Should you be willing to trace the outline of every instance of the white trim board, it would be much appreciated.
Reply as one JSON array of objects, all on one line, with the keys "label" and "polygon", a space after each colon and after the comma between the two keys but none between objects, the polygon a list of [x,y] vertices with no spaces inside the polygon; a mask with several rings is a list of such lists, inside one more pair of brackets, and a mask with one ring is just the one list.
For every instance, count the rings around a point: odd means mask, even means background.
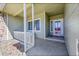
[{"label": "white trim board", "polygon": [[51,30],[51,21],[54,22],[52,21],[54,20],[50,20],[50,32],[54,32],[52,31]]}]

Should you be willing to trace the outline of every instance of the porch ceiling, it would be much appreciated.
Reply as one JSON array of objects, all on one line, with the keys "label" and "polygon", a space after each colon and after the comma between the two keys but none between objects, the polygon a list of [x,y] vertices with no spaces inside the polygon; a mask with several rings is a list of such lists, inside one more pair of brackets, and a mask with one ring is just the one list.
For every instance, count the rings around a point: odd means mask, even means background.
[{"label": "porch ceiling", "polygon": [[[58,3],[60,4],[56,3],[58,4],[54,3],[46,3],[48,4],[45,3],[41,4],[43,3],[39,4],[41,3],[37,4],[39,3],[35,4],[35,14],[45,11],[47,13],[49,14],[47,15],[53,15],[61,13],[64,13],[64,5],[66,4],[64,4],[60,3],[62,4]],[[0,4],[0,11],[3,12],[7,13],[14,16],[19,16],[23,17],[23,4],[11,3],[13,4]],[[27,6],[27,12],[28,10],[27,14],[29,18],[31,15],[31,4],[27,4],[26,8]]]},{"label": "porch ceiling", "polygon": [[[40,9],[40,12],[45,11],[47,13],[49,14],[47,15],[56,15],[54,14],[64,13],[64,10],[65,4],[61,3],[45,3],[47,4],[43,3],[45,4],[36,4],[36,8],[34,9],[39,9],[35,11],[38,12],[39,12]],[[41,8],[38,7],[39,5],[40,7]]]},{"label": "porch ceiling", "polygon": [[[9,4],[6,3],[4,4],[0,4],[0,8],[1,6],[0,11],[1,12],[6,13],[12,15],[12,16],[16,16],[19,15],[22,11],[23,13],[23,4],[21,3],[7,3]],[[27,7],[28,10],[30,8],[31,4],[27,4],[26,8]]]}]

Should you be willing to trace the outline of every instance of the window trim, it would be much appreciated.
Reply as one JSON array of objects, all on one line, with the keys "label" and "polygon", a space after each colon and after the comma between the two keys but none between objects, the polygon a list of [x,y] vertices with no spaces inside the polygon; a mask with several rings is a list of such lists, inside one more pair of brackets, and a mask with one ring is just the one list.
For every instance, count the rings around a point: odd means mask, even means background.
[{"label": "window trim", "polygon": [[38,18],[34,20],[39,20],[40,23],[39,28],[40,26],[40,30],[36,30],[35,28],[35,32],[40,32],[41,30],[41,20],[42,19]]},{"label": "window trim", "polygon": [[[34,22],[36,20],[39,20],[40,23],[39,28],[40,26],[40,30],[36,30],[34,27],[35,32],[40,32],[41,30],[41,19],[39,18],[35,19],[34,18]],[[26,22],[31,22],[33,20],[29,20]],[[33,30],[29,30],[27,31],[31,31]]]}]

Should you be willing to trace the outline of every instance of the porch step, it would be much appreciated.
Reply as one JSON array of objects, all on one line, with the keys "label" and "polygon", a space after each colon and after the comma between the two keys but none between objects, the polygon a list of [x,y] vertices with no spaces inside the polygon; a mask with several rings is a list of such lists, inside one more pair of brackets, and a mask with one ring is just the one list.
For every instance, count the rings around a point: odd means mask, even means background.
[{"label": "porch step", "polygon": [[54,41],[62,43],[65,43],[64,39],[58,38],[49,38],[51,37],[45,39],[49,40]]}]

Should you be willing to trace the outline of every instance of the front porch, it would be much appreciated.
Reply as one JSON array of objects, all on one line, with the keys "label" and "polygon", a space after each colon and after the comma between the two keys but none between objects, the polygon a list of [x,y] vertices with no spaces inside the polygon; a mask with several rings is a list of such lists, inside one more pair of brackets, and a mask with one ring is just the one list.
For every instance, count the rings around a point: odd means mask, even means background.
[{"label": "front porch", "polygon": [[[0,27],[1,32],[3,32],[3,34],[0,33],[0,38],[1,36],[0,40],[2,41],[2,40],[6,42],[8,41],[8,43],[1,43],[1,45],[5,45],[5,46],[10,42],[9,40],[11,40],[11,42],[12,42],[16,41],[14,39],[18,40],[19,41],[13,44],[11,43],[11,47],[8,48],[10,48],[14,46],[16,47],[16,48],[14,49],[19,50],[22,48],[22,51],[20,51],[23,56],[23,52],[30,56],[30,55],[34,56],[32,55],[40,55],[38,56],[43,55],[56,55],[54,56],[64,55],[64,56],[69,54],[70,55],[76,55],[76,50],[75,46],[76,47],[75,43],[76,43],[74,39],[77,39],[79,36],[76,35],[77,32],[79,35],[77,27],[74,26],[78,24],[79,24],[79,23],[77,23],[78,21],[73,20],[79,17],[76,17],[79,15],[75,14],[76,12],[77,14],[76,10],[74,11],[74,8],[72,6],[76,7],[75,6],[77,5],[71,4],[0,4],[4,6],[3,7],[0,12],[1,12],[0,14],[1,20],[5,20],[1,22],[0,23],[4,25]],[[53,19],[49,19],[50,16],[58,15],[59,14],[66,14],[64,20],[64,29],[61,30],[60,28],[60,24],[58,23],[60,23],[59,18],[55,18],[56,22],[53,24],[54,23],[49,21]],[[56,34],[57,33],[60,33],[60,30],[64,32],[63,34],[64,34],[63,36],[61,32],[60,36],[59,34],[57,34],[57,37]],[[17,45],[22,46],[20,49],[15,49],[17,48]],[[64,11],[65,9],[65,5],[67,7],[66,9],[68,10]],[[9,55],[4,53],[3,53],[3,55]],[[53,26],[55,23],[55,27]],[[5,40],[3,40],[4,38],[5,36]],[[5,49],[7,48],[9,46],[7,45],[7,47]],[[74,14],[73,18],[72,16]],[[72,9],[73,11],[71,12]],[[75,13],[71,13],[73,12],[74,12]],[[51,25],[49,24],[52,23]],[[71,30],[74,29],[76,30]],[[68,49],[68,54],[67,52]],[[68,7],[69,5],[70,7]],[[24,6],[24,10],[23,8]],[[72,8],[70,8],[71,6]],[[8,34],[7,32],[8,30]],[[55,37],[54,35],[55,33]],[[66,43],[66,47],[65,45]],[[0,47],[2,48],[4,47]],[[67,50],[66,48],[67,46]],[[3,49],[1,49],[3,50],[5,50]],[[5,52],[7,52],[6,50]],[[7,30],[4,30],[5,29]],[[16,56],[16,53],[15,54]]]}]

